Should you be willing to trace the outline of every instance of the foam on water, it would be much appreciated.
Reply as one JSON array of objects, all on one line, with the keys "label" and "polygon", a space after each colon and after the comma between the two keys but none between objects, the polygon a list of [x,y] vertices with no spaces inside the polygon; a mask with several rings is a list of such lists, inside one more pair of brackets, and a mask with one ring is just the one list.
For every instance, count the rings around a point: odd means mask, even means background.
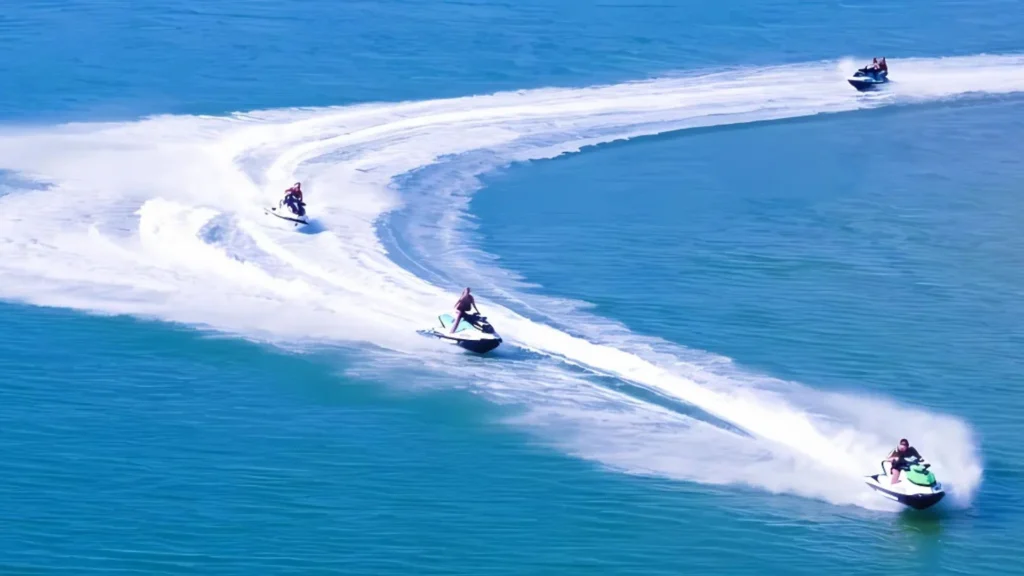
[{"label": "foam on water", "polygon": [[[0,298],[107,313],[140,315],[293,345],[305,342],[368,344],[382,371],[398,362],[431,370],[442,383],[454,378],[493,399],[528,407],[516,420],[568,451],[622,470],[711,483],[738,483],[845,504],[878,505],[859,480],[900,433],[898,422],[914,421],[915,441],[955,491],[952,501],[965,506],[981,481],[981,464],[969,426],[953,418],[897,406],[885,400],[824,393],[739,370],[728,359],[631,334],[625,326],[589,315],[580,307],[523,293],[514,277],[492,265],[469,241],[466,208],[477,175],[510,162],[551,157],[597,143],[688,128],[797,117],[977,94],[1024,92],[1024,56],[978,56],[961,58],[891,61],[894,81],[886,92],[862,96],[844,83],[853,66],[845,61],[719,72],[580,89],[546,89],[433,101],[255,112],[224,117],[155,117],[134,122],[5,129],[0,134],[0,168],[15,173],[0,201]],[[451,304],[453,282],[484,286],[502,302],[481,302],[509,343],[498,362],[477,363],[414,333]],[[305,182],[314,223],[310,231],[297,231],[262,213],[294,179]],[[400,242],[383,243],[378,233],[387,214],[398,214]],[[654,394],[662,403],[606,382],[608,378]]]}]

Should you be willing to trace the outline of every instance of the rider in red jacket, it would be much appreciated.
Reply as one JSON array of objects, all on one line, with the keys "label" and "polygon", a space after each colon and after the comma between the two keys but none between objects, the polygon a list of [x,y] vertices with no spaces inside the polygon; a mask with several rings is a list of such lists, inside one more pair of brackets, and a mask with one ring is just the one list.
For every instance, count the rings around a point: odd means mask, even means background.
[{"label": "rider in red jacket", "polygon": [[297,182],[285,191],[284,203],[290,207],[294,213],[301,215],[304,213],[304,207],[303,194],[301,188],[301,183]]}]

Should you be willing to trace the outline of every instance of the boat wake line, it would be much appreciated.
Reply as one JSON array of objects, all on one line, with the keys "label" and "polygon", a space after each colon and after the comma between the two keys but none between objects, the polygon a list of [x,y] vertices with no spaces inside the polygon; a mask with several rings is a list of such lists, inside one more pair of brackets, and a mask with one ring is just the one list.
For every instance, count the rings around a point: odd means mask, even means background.
[{"label": "boat wake line", "polygon": [[[1024,92],[1024,56],[973,57],[890,61],[901,80],[884,93],[863,95],[846,86],[844,63],[831,62],[717,72],[582,89],[542,89],[445,100],[251,112],[222,117],[162,116],[133,121],[0,130],[0,169],[18,177],[0,181],[0,298],[95,312],[150,317],[279,343],[341,343],[365,348],[366,364],[384,370],[405,366],[432,371],[440,383],[456,380],[491,398],[527,407],[515,420],[570,453],[620,470],[714,484],[741,484],[843,504],[874,506],[860,479],[898,434],[894,421],[930,432],[916,439],[951,489],[949,500],[966,505],[980,483],[982,468],[969,425],[951,417],[843,394],[830,394],[738,370],[726,358],[631,334],[625,327],[577,312],[570,323],[546,302],[506,283],[500,304],[487,302],[487,312],[509,344],[535,352],[527,358],[513,355],[482,368],[414,332],[450,304],[452,283],[499,286],[507,273],[488,265],[462,232],[476,176],[512,162],[548,158],[610,141],[691,128],[799,117],[981,94]],[[261,210],[296,179],[309,191],[314,231],[303,233],[273,225]],[[595,383],[602,378],[617,379],[697,410],[693,414]],[[830,453],[829,481],[808,480],[819,465],[811,459]],[[388,242],[383,231],[399,233],[402,242]],[[558,327],[582,320],[577,333]]]}]

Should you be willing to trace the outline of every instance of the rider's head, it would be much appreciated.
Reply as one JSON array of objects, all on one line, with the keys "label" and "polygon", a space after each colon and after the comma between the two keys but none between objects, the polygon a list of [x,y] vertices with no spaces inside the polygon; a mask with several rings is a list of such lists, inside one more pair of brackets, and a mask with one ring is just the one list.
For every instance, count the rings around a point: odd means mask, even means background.
[{"label": "rider's head", "polygon": [[907,450],[909,446],[909,444],[908,440],[904,438],[900,440],[898,446],[898,451],[903,452]]},{"label": "rider's head", "polygon": [[470,294],[471,291],[469,287],[466,287],[464,290],[463,295],[467,295]]},{"label": "rider's head", "polygon": [[873,63],[877,63],[878,62],[878,58],[876,57],[877,58],[873,58]]}]

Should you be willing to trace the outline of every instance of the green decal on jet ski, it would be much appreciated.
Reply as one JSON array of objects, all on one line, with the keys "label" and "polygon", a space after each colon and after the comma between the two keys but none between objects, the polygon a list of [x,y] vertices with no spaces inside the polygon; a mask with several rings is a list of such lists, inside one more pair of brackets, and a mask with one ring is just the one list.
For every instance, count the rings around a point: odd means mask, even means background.
[{"label": "green decal on jet ski", "polygon": [[912,465],[905,475],[906,480],[914,484],[922,486],[933,486],[936,482],[934,474],[926,467],[922,465]]}]

